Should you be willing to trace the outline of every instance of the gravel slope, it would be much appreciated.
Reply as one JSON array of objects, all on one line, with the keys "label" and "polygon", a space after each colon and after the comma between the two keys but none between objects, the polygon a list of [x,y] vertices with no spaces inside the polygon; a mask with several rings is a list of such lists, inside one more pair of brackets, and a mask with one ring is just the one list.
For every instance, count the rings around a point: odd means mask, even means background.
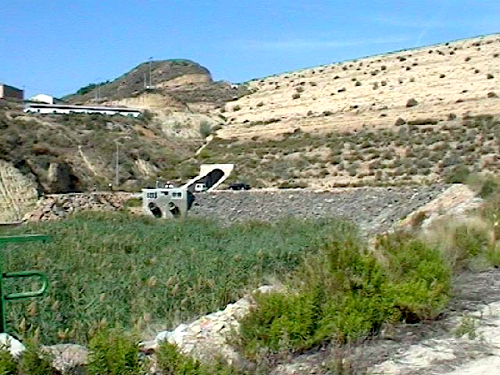
[{"label": "gravel slope", "polygon": [[339,189],[321,192],[299,189],[275,190],[225,191],[197,194],[195,204],[190,212],[190,216],[198,216],[211,217],[227,223],[252,219],[271,221],[287,217],[318,218],[339,217],[351,220],[360,226],[361,230],[372,233],[388,230],[394,223],[435,198],[447,188],[443,184],[429,187],[397,187],[386,188],[372,187]]}]

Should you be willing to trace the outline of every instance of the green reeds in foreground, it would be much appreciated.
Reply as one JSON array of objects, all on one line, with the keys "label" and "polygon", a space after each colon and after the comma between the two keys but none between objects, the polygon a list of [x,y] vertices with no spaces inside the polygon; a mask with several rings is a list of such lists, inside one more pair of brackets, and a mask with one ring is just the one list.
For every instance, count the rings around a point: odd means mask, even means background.
[{"label": "green reeds in foreground", "polygon": [[[274,224],[254,222],[224,226],[212,221],[197,219],[181,221],[161,221],[122,214],[87,213],[78,215],[63,221],[34,224],[12,230],[8,233],[45,233],[51,235],[52,241],[46,244],[14,246],[5,249],[5,270],[14,271],[33,269],[44,271],[49,275],[51,286],[45,298],[23,302],[9,302],[7,307],[8,315],[8,326],[12,332],[21,338],[37,335],[41,343],[48,344],[64,341],[84,343],[101,327],[120,325],[128,329],[135,328],[142,337],[154,334],[157,330],[170,328],[201,315],[218,310],[271,278],[283,276],[296,268],[304,255],[312,253],[343,231],[353,230],[349,223],[334,220],[318,221],[285,220]],[[6,284],[8,291],[37,287],[33,285]]]}]

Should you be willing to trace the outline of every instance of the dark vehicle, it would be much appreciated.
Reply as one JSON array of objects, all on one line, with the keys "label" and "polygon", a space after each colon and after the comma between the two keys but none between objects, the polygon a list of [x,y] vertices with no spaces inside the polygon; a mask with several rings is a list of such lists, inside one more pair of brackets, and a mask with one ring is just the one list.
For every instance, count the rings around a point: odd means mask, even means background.
[{"label": "dark vehicle", "polygon": [[234,183],[236,184],[231,184],[229,187],[230,190],[248,190],[250,189],[250,185],[242,183]]}]

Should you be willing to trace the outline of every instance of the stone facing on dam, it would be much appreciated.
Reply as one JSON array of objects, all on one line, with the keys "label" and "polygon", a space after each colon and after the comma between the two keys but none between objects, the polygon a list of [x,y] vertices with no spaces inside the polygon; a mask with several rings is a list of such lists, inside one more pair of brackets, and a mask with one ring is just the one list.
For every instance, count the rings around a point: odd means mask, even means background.
[{"label": "stone facing on dam", "polygon": [[344,218],[352,221],[359,225],[362,230],[372,233],[388,230],[393,224],[434,199],[448,187],[443,185],[421,187],[392,187],[384,188],[374,187],[338,189],[320,192],[302,189],[233,191],[220,191],[197,194],[195,204],[188,215],[193,216],[210,217],[228,223],[252,219],[256,220],[273,221],[288,217],[295,217],[312,219],[336,217]]}]

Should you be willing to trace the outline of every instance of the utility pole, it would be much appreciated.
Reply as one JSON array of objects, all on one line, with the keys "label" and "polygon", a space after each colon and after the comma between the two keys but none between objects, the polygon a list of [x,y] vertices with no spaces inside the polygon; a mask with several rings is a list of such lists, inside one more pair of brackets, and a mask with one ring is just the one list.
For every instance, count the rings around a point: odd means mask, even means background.
[{"label": "utility pole", "polygon": [[119,184],[119,143],[117,139],[116,144],[116,155],[115,175],[115,188],[116,190]]},{"label": "utility pole", "polygon": [[94,80],[96,86],[94,90],[95,91],[95,95],[94,99],[97,101],[99,98],[100,100],[100,88],[99,83],[100,77],[96,77]]},{"label": "utility pole", "polygon": [[150,57],[149,60],[149,87],[151,90],[152,86],[152,79],[151,75],[152,69],[151,64],[152,66],[152,58],[154,57]]},{"label": "utility pole", "polygon": [[132,137],[128,136],[123,136],[121,137],[120,137],[115,140],[116,146],[115,166],[115,189],[117,189],[119,184],[119,144],[120,146],[119,140],[122,139],[129,139]]}]

